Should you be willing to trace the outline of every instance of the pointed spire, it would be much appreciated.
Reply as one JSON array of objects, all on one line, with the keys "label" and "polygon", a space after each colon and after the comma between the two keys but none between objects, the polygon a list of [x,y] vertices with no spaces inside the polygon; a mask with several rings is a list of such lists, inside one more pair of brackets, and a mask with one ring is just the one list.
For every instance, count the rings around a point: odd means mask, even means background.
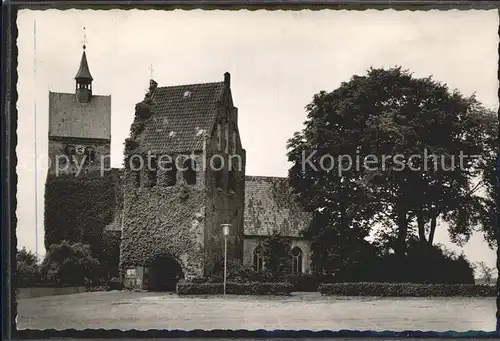
[{"label": "pointed spire", "polygon": [[79,69],[75,78],[78,81],[86,81],[91,82],[93,79],[90,72],[86,56],[85,48],[82,54],[82,55]]},{"label": "pointed spire", "polygon": [[85,51],[86,49],[86,36],[85,27],[83,27],[84,35],[83,42],[82,40],[83,46],[83,51],[79,69],[75,78],[78,82],[82,81],[82,83],[90,83],[93,79],[90,73]]}]

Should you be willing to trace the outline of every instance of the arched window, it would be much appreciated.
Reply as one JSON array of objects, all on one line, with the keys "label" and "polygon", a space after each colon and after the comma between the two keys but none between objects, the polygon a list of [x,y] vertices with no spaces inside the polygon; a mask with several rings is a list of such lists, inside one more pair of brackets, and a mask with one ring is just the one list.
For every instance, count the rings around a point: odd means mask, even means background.
[{"label": "arched window", "polygon": [[184,179],[188,185],[195,185],[196,183],[196,172],[195,170],[196,166],[195,162],[196,161],[191,158],[189,158],[185,160],[183,167],[183,175]]},{"label": "arched window", "polygon": [[262,271],[263,267],[263,249],[261,245],[259,245],[254,249],[253,260],[253,264],[254,270],[258,272]]},{"label": "arched window", "polygon": [[67,157],[68,157],[70,163],[74,163],[76,160],[76,151],[74,146],[68,145],[66,148],[65,152]]},{"label": "arched window", "polygon": [[295,247],[291,250],[292,262],[292,274],[301,274],[302,272],[302,251],[299,247]]},{"label": "arched window", "polygon": [[85,163],[90,164],[94,164],[95,162],[95,152],[94,148],[90,147],[87,147],[85,150]]}]

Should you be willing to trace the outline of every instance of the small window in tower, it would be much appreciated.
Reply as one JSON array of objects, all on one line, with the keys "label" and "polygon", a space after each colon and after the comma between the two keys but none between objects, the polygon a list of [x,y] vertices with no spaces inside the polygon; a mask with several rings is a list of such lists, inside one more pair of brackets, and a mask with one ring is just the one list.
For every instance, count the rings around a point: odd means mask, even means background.
[{"label": "small window in tower", "polygon": [[157,162],[156,158],[151,158],[150,163],[148,166],[148,183],[149,187],[153,187],[156,186],[157,182]]},{"label": "small window in tower", "polygon": [[183,98],[189,98],[190,97],[192,93],[190,91],[186,91],[183,96]]},{"label": "small window in tower", "polygon": [[165,174],[165,183],[164,181],[165,186],[169,187],[171,186],[175,186],[176,182],[177,174],[176,162],[171,162],[166,165],[165,166],[166,173]]},{"label": "small window in tower", "polygon": [[95,152],[94,148],[88,147],[85,150],[85,163],[90,164],[92,164],[91,165],[95,163]]},{"label": "small window in tower", "polygon": [[196,173],[195,168],[196,170],[195,160],[191,158],[189,158],[184,162],[183,169],[183,175],[184,179],[188,185],[195,185],[196,183]]}]

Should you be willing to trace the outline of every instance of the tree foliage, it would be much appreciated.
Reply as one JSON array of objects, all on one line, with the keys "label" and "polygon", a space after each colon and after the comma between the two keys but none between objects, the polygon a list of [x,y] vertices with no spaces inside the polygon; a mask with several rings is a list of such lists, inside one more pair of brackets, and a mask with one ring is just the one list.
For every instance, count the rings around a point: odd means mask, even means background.
[{"label": "tree foliage", "polygon": [[57,285],[73,285],[78,286],[83,285],[87,285],[98,280],[100,275],[99,266],[99,261],[93,257],[90,246],[80,243],[69,244],[66,240],[58,244],[54,244],[50,246],[41,266],[42,275],[49,281]]},{"label": "tree foliage", "polygon": [[[360,246],[374,225],[391,227],[390,249],[395,252],[395,258],[401,261],[408,256],[408,244],[416,238],[420,243],[432,245],[440,220],[448,222],[451,239],[458,244],[466,242],[475,229],[483,229],[491,242],[495,224],[494,193],[494,164],[497,118],[480,104],[474,96],[467,97],[430,78],[416,78],[410,73],[400,68],[370,69],[366,75],[353,77],[332,92],[320,91],[306,108],[308,116],[302,131],[295,133],[288,143],[288,158],[292,163],[289,173],[290,183],[301,205],[316,215],[307,233],[315,241],[318,248],[315,257],[331,267],[328,271],[338,270],[345,261],[344,254],[353,250],[342,250],[342,244]],[[481,190],[486,190],[486,195],[480,195]]]},{"label": "tree foliage", "polygon": [[270,237],[265,239],[263,243],[263,260],[265,265],[266,271],[270,272],[276,276],[279,276],[290,273],[291,265],[291,258],[290,254],[291,250],[291,246],[290,241],[282,236],[278,232],[274,232]]},{"label": "tree foliage", "polygon": [[23,247],[21,250],[17,250],[16,263],[16,279],[17,287],[25,287],[35,285],[39,282],[41,278],[38,264],[38,260],[35,254]]}]

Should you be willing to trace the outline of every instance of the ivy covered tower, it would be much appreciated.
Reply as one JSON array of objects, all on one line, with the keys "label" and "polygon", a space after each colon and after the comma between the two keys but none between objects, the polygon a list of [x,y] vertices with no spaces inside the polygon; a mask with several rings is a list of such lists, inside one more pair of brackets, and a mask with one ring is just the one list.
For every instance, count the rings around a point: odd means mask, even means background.
[{"label": "ivy covered tower", "polygon": [[71,243],[81,242],[90,245],[96,257],[101,247],[102,231],[112,218],[114,203],[113,183],[110,178],[111,108],[111,95],[94,95],[92,87],[93,80],[87,59],[86,46],[84,45],[75,80],[75,90],[67,93],[49,91],[49,111],[48,154],[50,161],[45,188],[45,246],[47,250],[50,245],[66,240]]},{"label": "ivy covered tower", "polygon": [[221,224],[232,224],[228,238],[227,255],[230,262],[242,263],[243,253],[243,227],[245,172],[245,151],[242,146],[238,126],[238,109],[234,106],[230,84],[230,74],[225,72],[223,81],[207,83],[159,87],[153,79],[145,99],[136,106],[135,118],[125,145],[124,195],[120,263],[125,285],[154,290],[158,289],[175,288],[174,283],[180,278],[208,276],[222,271],[224,262],[224,238]]}]

